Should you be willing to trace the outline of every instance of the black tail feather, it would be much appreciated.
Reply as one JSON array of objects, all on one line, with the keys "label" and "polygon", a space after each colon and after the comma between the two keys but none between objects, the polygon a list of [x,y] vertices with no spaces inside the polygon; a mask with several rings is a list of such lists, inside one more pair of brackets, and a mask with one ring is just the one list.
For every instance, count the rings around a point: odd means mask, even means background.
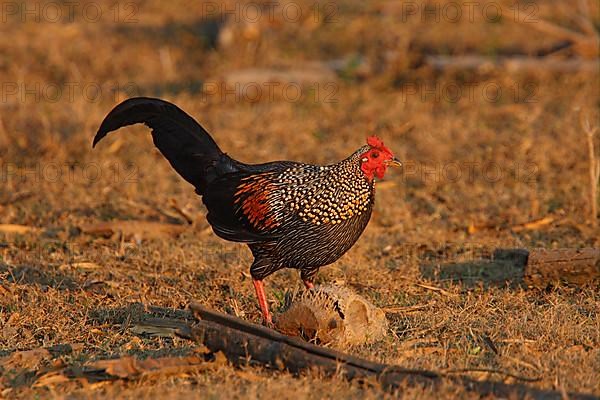
[{"label": "black tail feather", "polygon": [[189,115],[172,103],[155,98],[135,97],[124,101],[115,107],[104,119],[93,141],[93,147],[110,132],[114,131],[122,127],[139,123],[143,123],[152,129],[152,134],[154,143],[176,171],[187,181],[194,185],[198,193],[202,195],[208,183],[224,172],[235,171],[235,162],[222,152],[207,131]]}]

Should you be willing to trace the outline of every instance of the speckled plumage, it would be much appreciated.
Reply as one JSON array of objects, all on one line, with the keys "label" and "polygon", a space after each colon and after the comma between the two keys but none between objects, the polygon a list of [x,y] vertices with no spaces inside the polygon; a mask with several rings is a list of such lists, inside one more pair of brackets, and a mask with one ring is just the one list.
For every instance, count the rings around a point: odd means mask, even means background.
[{"label": "speckled plumage", "polygon": [[[374,201],[374,182],[366,179],[360,168],[360,158],[370,147],[364,146],[348,158],[336,164],[325,166],[320,166],[296,163],[246,178],[241,183],[235,202],[238,206],[236,212],[242,221],[247,219],[254,228],[278,237],[273,240],[249,244],[255,258],[251,271],[253,278],[262,279],[277,270],[285,267],[301,269],[303,279],[310,280],[319,267],[332,263],[348,251],[360,236],[369,221]],[[260,207],[244,206],[257,200],[251,195],[245,195],[244,187],[253,187],[262,192],[261,199],[266,200]],[[263,212],[260,217],[254,217],[253,212]]]},{"label": "speckled plumage", "polygon": [[193,118],[173,104],[160,99],[140,97],[126,100],[115,107],[104,119],[94,139],[94,146],[110,132],[128,125],[143,123],[152,128],[152,137],[155,145],[179,174],[194,186],[208,210],[207,219],[216,234],[224,239],[248,244],[255,258],[250,270],[264,321],[269,323],[271,319],[261,279],[284,267],[299,269],[307,287],[311,288],[314,275],[320,267],[334,262],[353,246],[364,230],[370,218],[374,202],[374,178],[382,178],[389,162],[398,164],[391,151],[375,136],[368,137],[367,143],[348,158],[336,164],[321,166],[285,161],[251,165],[239,162],[222,152],[210,135]]}]

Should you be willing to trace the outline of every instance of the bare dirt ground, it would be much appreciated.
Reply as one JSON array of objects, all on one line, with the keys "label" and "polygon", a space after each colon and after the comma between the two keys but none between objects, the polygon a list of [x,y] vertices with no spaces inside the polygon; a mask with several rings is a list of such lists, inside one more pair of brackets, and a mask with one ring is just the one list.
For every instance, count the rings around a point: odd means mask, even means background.
[{"label": "bare dirt ground", "polygon": [[[292,160],[326,164],[342,159],[364,143],[366,135],[377,133],[405,164],[404,170],[390,171],[378,188],[375,213],[363,237],[340,261],[321,270],[316,283],[339,282],[388,310],[389,332],[383,342],[347,349],[351,354],[404,367],[445,371],[466,369],[469,377],[518,383],[510,374],[533,380],[526,384],[543,389],[600,395],[600,296],[597,285],[574,287],[558,284],[543,290],[530,290],[515,282],[491,283],[482,271],[471,271],[459,280],[440,279],[445,264],[488,257],[495,248],[600,247],[600,231],[590,222],[588,147],[578,118],[581,110],[598,126],[599,72],[557,72],[486,67],[475,70],[435,70],[426,64],[426,55],[536,56],[561,41],[522,23],[523,13],[574,29],[574,8],[562,2],[546,2],[516,13],[507,2],[492,3],[504,13],[499,18],[475,8],[472,22],[466,12],[456,21],[441,1],[433,20],[423,19],[419,1],[415,15],[408,15],[401,2],[287,3],[304,10],[303,17],[262,16],[257,23],[249,23],[251,9],[238,8],[225,23],[200,1],[164,2],[150,0],[118,4],[82,2],[71,17],[64,10],[59,22],[46,2],[27,15],[21,2],[3,13],[0,28],[0,73],[2,84],[0,122],[0,224],[15,224],[17,232],[0,234],[0,358],[21,351],[68,344],[73,351],[33,362],[29,367],[3,365],[0,380],[0,398],[218,398],[247,397],[294,398],[387,397],[377,384],[361,385],[309,372],[299,377],[257,368],[236,369],[230,366],[129,380],[36,382],[44,368],[54,365],[76,369],[92,361],[131,355],[139,358],[195,354],[195,344],[184,340],[136,334],[131,328],[135,316],[151,305],[183,310],[192,300],[257,323],[261,319],[248,272],[252,256],[245,246],[220,240],[209,229],[200,199],[157,152],[145,127],[128,128],[109,138],[92,151],[90,142],[102,118],[117,102],[135,94],[170,99],[203,123],[224,151],[245,162]],[[89,231],[92,224],[123,220],[180,224],[177,235],[135,227],[129,234],[99,235]],[[295,270],[273,274],[266,282],[271,308],[280,308],[285,291],[301,285]],[[405,398],[477,397],[448,382],[438,389],[400,388]],[[263,82],[264,71],[287,71],[271,96]],[[546,222],[524,230],[514,228],[544,218]],[[591,1],[594,25],[598,28],[598,4]],[[566,49],[556,60],[580,57]],[[236,90],[224,91],[224,82],[239,83]],[[425,273],[434,264],[439,274]],[[189,225],[177,210],[192,218]]]}]

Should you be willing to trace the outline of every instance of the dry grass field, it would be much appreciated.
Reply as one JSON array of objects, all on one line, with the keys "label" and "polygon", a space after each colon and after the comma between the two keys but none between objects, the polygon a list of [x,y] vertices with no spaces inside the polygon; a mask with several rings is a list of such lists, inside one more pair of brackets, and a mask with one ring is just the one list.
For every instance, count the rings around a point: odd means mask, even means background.
[{"label": "dry grass field", "polygon": [[[248,269],[253,257],[245,246],[217,239],[204,219],[205,209],[191,186],[179,178],[155,148],[145,126],[126,128],[91,149],[91,141],[103,117],[118,102],[133,95],[159,96],[177,104],[204,125],[224,151],[243,162],[290,160],[327,164],[343,159],[364,143],[366,136],[377,133],[404,163],[404,169],[390,170],[377,189],[377,202],[371,222],[358,243],[335,264],[321,269],[316,283],[340,282],[386,310],[390,328],[383,342],[344,349],[351,354],[382,362],[443,372],[460,370],[473,379],[524,383],[535,388],[600,395],[600,294],[597,283],[575,287],[560,283],[544,289],[528,289],[517,281],[493,282],[485,271],[469,270],[458,279],[446,278],[444,265],[489,257],[496,248],[533,248],[600,247],[600,231],[590,213],[588,145],[579,115],[600,126],[599,70],[564,71],[491,65],[433,68],[428,56],[537,58],[565,40],[531,26],[547,21],[578,32],[576,2],[480,2],[470,11],[461,2],[423,2],[361,1],[338,2],[284,1],[255,18],[257,2],[235,3],[143,0],[132,2],[79,2],[70,9],[62,2],[2,2],[0,29],[0,222],[0,327],[0,398],[394,398],[375,383],[361,384],[312,372],[300,376],[249,367],[240,370],[226,364],[174,374],[155,374],[131,380],[39,379],[56,367],[79,371],[91,361],[128,356],[143,358],[196,354],[198,346],[181,338],[157,337],[136,333],[134,320],[151,306],[184,310],[192,300],[253,322],[261,321]],[[281,307],[285,292],[302,286],[296,270],[282,270],[266,280],[267,295],[274,311]],[[438,388],[404,387],[399,392],[405,398],[473,398],[478,396],[449,381]],[[548,63],[598,61],[592,50],[565,48],[543,58]],[[114,234],[98,232],[99,222],[143,221]],[[50,356],[14,361],[16,352],[50,347]],[[598,2],[589,2],[592,26],[600,27]],[[176,232],[156,230],[145,223],[178,224]],[[463,5],[460,18],[452,12],[455,5]]]}]

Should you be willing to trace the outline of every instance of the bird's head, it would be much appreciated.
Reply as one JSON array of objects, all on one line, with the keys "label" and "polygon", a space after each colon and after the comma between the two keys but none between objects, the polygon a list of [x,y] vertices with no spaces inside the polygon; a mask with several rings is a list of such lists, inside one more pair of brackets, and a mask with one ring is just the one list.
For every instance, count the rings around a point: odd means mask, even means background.
[{"label": "bird's head", "polygon": [[402,166],[401,162],[395,158],[393,153],[385,146],[382,140],[375,136],[371,136],[367,138],[366,151],[361,156],[360,163],[361,161],[361,170],[369,181],[372,181],[376,176],[379,180],[383,178],[388,166]]}]

